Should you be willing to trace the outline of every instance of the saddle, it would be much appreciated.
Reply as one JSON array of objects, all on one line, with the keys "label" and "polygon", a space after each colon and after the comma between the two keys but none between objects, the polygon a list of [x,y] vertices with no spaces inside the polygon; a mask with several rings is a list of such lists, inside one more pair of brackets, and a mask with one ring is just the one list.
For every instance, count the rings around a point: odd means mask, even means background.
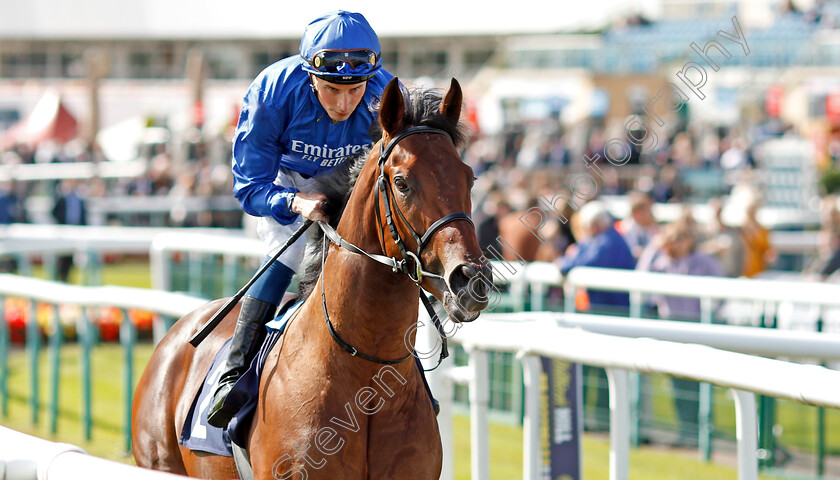
[{"label": "saddle", "polygon": [[219,377],[224,371],[225,363],[230,347],[231,339],[227,340],[216,354],[203,382],[192,403],[182,429],[179,444],[193,450],[235,458],[240,475],[244,473],[240,464],[243,459],[247,461],[245,446],[252,418],[257,405],[260,380],[267,356],[284,331],[288,321],[304,302],[296,299],[285,303],[274,320],[266,323],[267,334],[256,356],[251,362],[247,371],[238,379],[229,395],[239,395],[245,398],[242,408],[234,416],[226,428],[213,427],[207,423],[207,416],[210,409],[213,392]]}]

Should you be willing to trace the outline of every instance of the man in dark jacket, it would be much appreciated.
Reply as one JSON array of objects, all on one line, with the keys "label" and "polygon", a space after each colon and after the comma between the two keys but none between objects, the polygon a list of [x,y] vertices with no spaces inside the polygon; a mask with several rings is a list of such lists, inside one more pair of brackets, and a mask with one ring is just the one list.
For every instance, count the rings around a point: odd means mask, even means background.
[{"label": "man in dark jacket", "polygon": [[[56,200],[52,210],[52,214],[58,224],[71,225],[87,225],[86,205],[85,200],[80,190],[78,180],[66,179],[61,182],[58,189]],[[57,258],[57,279],[63,282],[68,280],[70,270],[73,264],[73,254],[69,255],[62,255]]]}]

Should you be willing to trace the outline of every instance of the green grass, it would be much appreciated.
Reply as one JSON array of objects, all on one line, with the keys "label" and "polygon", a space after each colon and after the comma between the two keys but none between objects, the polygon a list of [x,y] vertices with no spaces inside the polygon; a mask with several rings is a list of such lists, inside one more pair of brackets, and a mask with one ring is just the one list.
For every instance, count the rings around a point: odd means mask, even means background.
[{"label": "green grass", "polygon": [[[105,285],[113,285],[142,288],[151,288],[151,278],[150,265],[148,259],[138,258],[128,258],[115,263],[108,264],[102,269],[101,274],[100,284]],[[44,265],[33,265],[31,276],[43,279],[55,280]],[[85,284],[84,273],[77,268],[72,268],[69,275],[68,283],[78,285]]]},{"label": "green grass", "polygon": [[[5,426],[34,435],[56,441],[77,444],[93,455],[114,460],[130,461],[130,455],[124,450],[125,438],[123,432],[125,411],[124,388],[124,352],[118,344],[99,344],[91,354],[92,374],[92,442],[85,442],[81,421],[82,411],[81,372],[79,346],[72,343],[62,348],[60,357],[59,410],[56,435],[51,435],[48,414],[51,395],[48,353],[44,349],[39,356],[39,413],[37,426],[32,424],[32,410],[29,403],[31,396],[30,358],[23,349],[15,348],[8,357],[9,372],[8,387],[9,392],[8,417],[0,421]],[[152,345],[142,344],[135,349],[134,362],[134,384],[136,384],[152,352]]]},{"label": "green grass", "polygon": [[142,288],[151,288],[151,280],[150,267],[147,260],[132,260],[121,262],[103,269],[102,276],[102,285],[115,285]]},{"label": "green grass", "polygon": [[[699,461],[696,453],[674,452],[652,447],[645,447],[630,450],[630,477],[648,480],[737,480],[737,473],[733,468]],[[508,424],[490,423],[490,477],[494,480],[513,480],[522,478],[522,428]],[[583,478],[599,480],[609,478],[609,440],[603,435],[584,434],[582,451]],[[470,467],[469,460],[470,442],[469,433],[470,419],[465,416],[456,416],[454,421],[455,439],[455,470],[457,479],[466,480],[470,478]],[[769,480],[774,477],[759,475],[762,480]]]},{"label": "green grass", "polygon": [[[31,410],[28,405],[30,378],[27,354],[21,349],[15,349],[9,356],[9,388],[10,392],[9,415],[0,422],[5,426],[51,440],[77,444],[93,455],[114,460],[131,463],[133,458],[123,449],[124,439],[122,431],[124,415],[123,382],[123,352],[118,345],[104,344],[97,347],[93,356],[93,439],[89,442],[84,441],[80,419],[81,411],[79,348],[75,345],[69,345],[62,349],[60,370],[61,374],[58,431],[54,436],[49,431],[46,402],[50,394],[48,382],[48,356],[44,352],[40,357],[40,395],[41,413],[37,427],[31,423]],[[681,480],[692,479],[715,480],[736,479],[738,474],[731,468],[697,461],[696,456],[646,448],[631,451],[630,466],[633,478],[642,478],[648,480]],[[522,427],[491,422],[491,479],[508,480],[522,478]],[[609,446],[607,438],[586,434],[583,441],[583,464],[585,479],[608,479]],[[455,416],[455,457],[456,479],[470,479],[469,450],[469,419],[464,416]],[[152,351],[150,344],[140,344],[135,351],[135,383]]]},{"label": "green grass", "polygon": [[[30,385],[28,358],[22,350],[14,349],[9,357],[9,416],[0,420],[4,426],[45,438],[79,445],[95,456],[131,463],[133,459],[124,448],[123,354],[120,345],[104,344],[97,347],[93,355],[93,440],[89,443],[84,440],[81,424],[80,366],[77,346],[70,344],[63,348],[61,358],[60,406],[57,432],[54,436],[49,430],[46,401],[50,396],[48,380],[48,355],[44,351],[40,356],[40,399],[41,409],[38,425],[33,425],[28,401]],[[683,479],[736,479],[736,472],[730,468],[698,461],[695,453],[688,454],[644,446],[631,452],[630,469],[632,477],[650,480]],[[491,423],[491,479],[521,479],[522,461],[522,428],[507,424]],[[777,418],[784,432],[783,438],[790,444],[812,445],[816,411],[791,402],[779,402]],[[132,260],[109,265],[102,271],[102,284],[120,285],[144,288],[150,287],[150,272],[148,261]],[[603,436],[586,434],[583,440],[583,467],[586,480],[608,478],[609,443]],[[469,418],[455,416],[456,478],[469,479]],[[734,409],[724,390],[716,390],[715,422],[719,429],[734,431]],[[829,445],[840,445],[840,412],[827,410]],[[135,351],[135,384],[153,350],[149,344],[139,344]],[[666,418],[673,418],[673,405],[668,395],[654,397],[654,411]],[[668,379],[660,375],[655,381],[660,392],[667,390]],[[82,281],[79,272],[74,269],[69,282],[78,284]],[[41,278],[45,276],[42,268],[36,268],[33,274]]]},{"label": "green grass", "polygon": [[[817,435],[818,409],[789,400],[775,400],[775,422],[777,426],[778,441],[787,448],[793,448],[807,452],[817,452]],[[652,409],[658,421],[675,426],[677,422],[673,403],[670,379],[663,375],[650,375],[650,388],[653,393],[652,402]],[[736,423],[734,401],[727,388],[715,388],[713,390],[714,426],[718,436],[734,439]],[[840,453],[840,409],[825,408],[825,416],[826,454],[836,455]]]}]

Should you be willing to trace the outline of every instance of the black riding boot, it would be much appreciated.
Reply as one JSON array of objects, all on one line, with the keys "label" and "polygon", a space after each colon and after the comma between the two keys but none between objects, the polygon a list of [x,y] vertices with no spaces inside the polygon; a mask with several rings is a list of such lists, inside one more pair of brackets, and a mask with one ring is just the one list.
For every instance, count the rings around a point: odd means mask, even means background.
[{"label": "black riding boot", "polygon": [[277,306],[246,294],[243,300],[225,367],[226,371],[221,375],[211,403],[212,407],[208,415],[208,424],[220,428],[226,427],[232,417],[241,406],[238,402],[230,402],[226,400],[234,384],[247,369],[251,361],[260,347],[260,340],[264,337],[265,329],[265,324],[275,313]]}]

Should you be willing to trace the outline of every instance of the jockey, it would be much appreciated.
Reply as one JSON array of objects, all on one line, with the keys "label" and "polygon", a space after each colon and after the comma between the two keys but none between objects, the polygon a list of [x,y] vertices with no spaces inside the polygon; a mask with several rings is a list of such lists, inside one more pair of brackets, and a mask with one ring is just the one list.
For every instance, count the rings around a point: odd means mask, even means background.
[{"label": "jockey", "polygon": [[[313,190],[313,178],[328,174],[346,158],[372,145],[374,141],[369,135],[370,126],[376,121],[374,105],[393,76],[380,65],[381,48],[377,35],[362,15],[339,10],[325,15],[311,22],[304,31],[300,45],[300,54],[283,59],[268,67],[257,76],[246,93],[233,143],[232,169],[234,178],[233,192],[246,213],[258,217],[257,233],[269,249],[267,262],[306,219],[325,221],[324,205],[325,195]],[[273,318],[278,305],[302,261],[306,240],[305,235],[282,254],[248,290],[243,299],[225,369],[214,394],[208,420],[212,426],[225,427],[240,406],[225,401],[235,382],[246,370],[257,350],[267,321]]]}]

